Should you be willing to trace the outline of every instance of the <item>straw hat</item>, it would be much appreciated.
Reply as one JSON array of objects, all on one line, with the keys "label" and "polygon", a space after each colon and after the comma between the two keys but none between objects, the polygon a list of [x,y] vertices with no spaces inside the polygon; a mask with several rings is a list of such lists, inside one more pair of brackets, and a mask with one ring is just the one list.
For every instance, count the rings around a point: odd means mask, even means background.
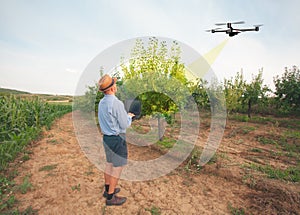
[{"label": "straw hat", "polygon": [[100,91],[104,92],[108,90],[117,82],[117,78],[113,78],[111,77],[107,74],[106,74],[99,80],[98,84],[99,88]]}]

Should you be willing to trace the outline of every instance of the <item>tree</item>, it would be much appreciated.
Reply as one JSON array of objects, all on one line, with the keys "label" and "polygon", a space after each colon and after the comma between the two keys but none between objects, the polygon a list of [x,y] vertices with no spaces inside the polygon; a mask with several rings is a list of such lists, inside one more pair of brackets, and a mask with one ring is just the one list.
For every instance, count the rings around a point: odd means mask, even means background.
[{"label": "tree", "polygon": [[166,41],[159,42],[157,38],[154,37],[149,39],[148,45],[146,48],[142,40],[137,40],[134,48],[133,48],[129,62],[121,62],[121,68],[124,74],[122,91],[125,95],[124,97],[138,98],[142,104],[142,115],[155,115],[158,119],[158,126],[160,129],[160,118],[169,116],[184,107],[187,102],[187,89],[186,91],[187,80],[184,73],[184,64],[180,62],[180,54],[181,52],[180,47],[176,41],[174,41],[169,51]]},{"label": "tree", "polygon": [[253,105],[258,103],[265,99],[266,99],[266,93],[271,90],[265,85],[263,85],[263,78],[262,80],[263,69],[261,69],[258,74],[257,76],[253,76],[252,79],[251,83],[247,84],[245,84],[245,90],[242,97],[242,102],[244,106],[247,106],[247,113],[249,118],[251,118],[251,114],[252,108]]},{"label": "tree", "polygon": [[275,91],[277,107],[281,109],[282,111],[287,112],[300,110],[300,71],[298,67],[296,66],[291,67],[293,68],[288,69],[286,66],[284,74],[281,77],[277,76],[273,80],[275,85],[276,91]]},{"label": "tree", "polygon": [[242,108],[242,101],[241,99],[245,90],[245,81],[243,77],[243,73],[242,70],[240,74],[238,71],[235,77],[228,80],[226,79],[224,79],[224,90],[226,101],[226,105],[227,111],[228,113],[238,111]]},{"label": "tree", "polygon": [[202,109],[207,109],[210,107],[209,102],[209,98],[207,92],[207,88],[208,82],[205,80],[201,78],[200,78],[194,83],[192,82],[188,84],[191,86],[189,86],[191,93],[192,91],[192,96],[194,100],[197,105],[199,110]]}]

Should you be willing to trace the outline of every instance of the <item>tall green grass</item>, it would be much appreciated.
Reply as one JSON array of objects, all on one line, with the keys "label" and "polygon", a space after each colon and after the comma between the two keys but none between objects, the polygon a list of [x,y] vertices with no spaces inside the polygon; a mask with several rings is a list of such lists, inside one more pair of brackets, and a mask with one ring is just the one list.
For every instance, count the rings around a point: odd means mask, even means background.
[{"label": "tall green grass", "polygon": [[5,96],[0,96],[0,171],[5,169],[9,162],[13,161],[19,152],[23,150],[26,145],[31,141],[37,138],[42,128],[43,127],[50,128],[52,123],[54,119],[72,111],[72,106],[70,105],[49,104],[43,101],[37,97],[28,99],[24,99],[16,97],[12,95]]}]

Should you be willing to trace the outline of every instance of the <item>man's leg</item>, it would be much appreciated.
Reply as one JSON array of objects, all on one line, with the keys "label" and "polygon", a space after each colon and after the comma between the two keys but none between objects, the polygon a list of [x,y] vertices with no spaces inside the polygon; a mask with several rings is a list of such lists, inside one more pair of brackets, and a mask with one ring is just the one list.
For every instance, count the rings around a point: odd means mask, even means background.
[{"label": "man's leg", "polygon": [[110,181],[108,194],[106,202],[106,205],[121,205],[126,202],[127,197],[119,197],[115,195],[115,189],[121,174],[123,168],[122,166],[120,167],[113,167],[112,170],[112,174],[110,177]]},{"label": "man's leg", "polygon": [[111,175],[107,176],[104,176],[108,178],[109,182],[109,187],[108,194],[113,194],[117,185],[119,179],[122,171],[123,169],[122,165],[121,167],[115,167],[111,166]]},{"label": "man's leg", "polygon": [[[106,187],[108,184],[108,186],[110,185],[111,177],[113,169],[113,164],[111,163],[107,163],[106,166],[104,174],[105,183]],[[106,190],[107,192],[109,191],[107,190]]]}]

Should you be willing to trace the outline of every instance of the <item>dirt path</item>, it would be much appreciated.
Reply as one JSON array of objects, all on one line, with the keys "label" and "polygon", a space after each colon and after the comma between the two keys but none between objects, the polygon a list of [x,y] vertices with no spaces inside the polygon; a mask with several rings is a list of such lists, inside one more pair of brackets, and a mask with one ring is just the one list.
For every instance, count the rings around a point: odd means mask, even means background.
[{"label": "dirt path", "polygon": [[[218,163],[205,167],[204,171],[197,174],[192,174],[185,171],[184,167],[176,169],[169,174],[154,180],[142,182],[120,181],[121,195],[128,198],[127,202],[121,207],[105,207],[105,199],[101,196],[104,183],[103,173],[99,170],[86,158],[79,145],[75,136],[72,121],[72,113],[69,113],[54,123],[51,130],[44,132],[42,139],[36,143],[29,160],[19,166],[19,174],[15,181],[20,185],[27,176],[33,187],[24,194],[19,193],[15,195],[19,202],[18,209],[23,210],[30,206],[41,214],[155,214],[159,211],[163,214],[231,214],[230,208],[252,208],[251,213],[256,214],[270,214],[267,209],[265,213],[261,210],[269,205],[259,202],[253,203],[260,191],[255,191],[241,181],[239,169],[232,170],[221,168]],[[132,159],[138,160],[141,148],[130,146],[129,153]],[[159,153],[154,151],[147,153]]]}]

